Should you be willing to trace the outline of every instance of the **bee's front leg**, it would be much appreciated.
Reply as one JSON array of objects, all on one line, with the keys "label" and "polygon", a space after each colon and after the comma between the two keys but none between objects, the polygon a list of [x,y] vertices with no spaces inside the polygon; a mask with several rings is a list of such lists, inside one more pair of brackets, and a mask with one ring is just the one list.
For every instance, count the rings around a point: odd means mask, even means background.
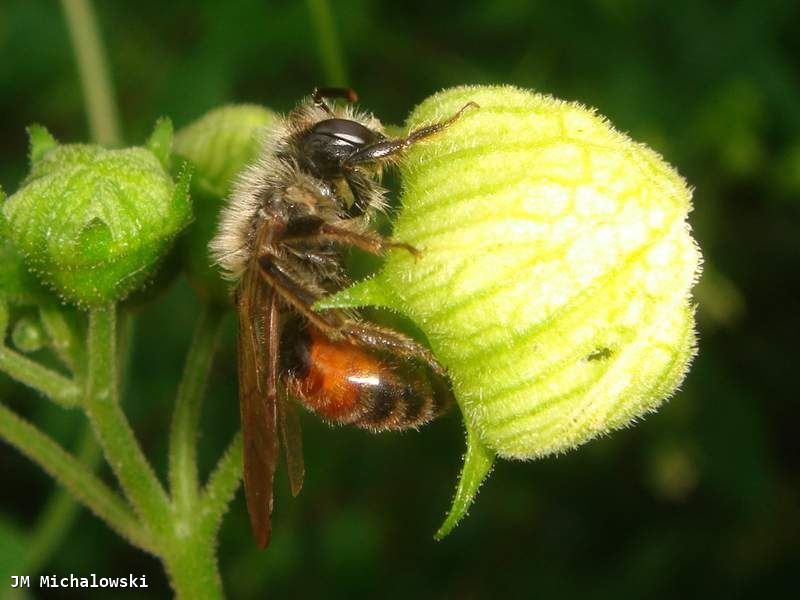
[{"label": "bee's front leg", "polygon": [[387,249],[402,249],[409,252],[415,257],[419,257],[421,253],[418,249],[411,245],[403,242],[388,240],[377,234],[354,231],[334,224],[327,224],[322,226],[319,234],[327,239],[347,245],[354,246],[375,255],[383,255]]},{"label": "bee's front leg", "polygon": [[310,239],[323,239],[357,247],[365,251],[378,256],[383,255],[387,249],[399,248],[408,251],[417,258],[421,252],[413,246],[406,243],[388,240],[376,233],[353,230],[343,224],[348,221],[341,221],[337,223],[330,223],[315,214],[293,220],[289,225],[281,240],[284,244],[294,241],[306,241]]}]

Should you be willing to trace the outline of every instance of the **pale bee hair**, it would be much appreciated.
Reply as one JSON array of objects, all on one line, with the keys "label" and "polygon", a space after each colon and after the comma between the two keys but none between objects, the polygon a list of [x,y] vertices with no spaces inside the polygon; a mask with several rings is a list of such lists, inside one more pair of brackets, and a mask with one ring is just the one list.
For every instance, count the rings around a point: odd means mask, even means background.
[{"label": "pale bee hair", "polygon": [[[318,178],[300,169],[296,161],[282,158],[293,154],[292,139],[311,128],[315,123],[333,117],[308,96],[288,115],[278,117],[260,133],[261,150],[258,158],[237,176],[226,204],[221,212],[216,235],[209,244],[210,255],[214,263],[220,267],[224,278],[235,283],[240,279],[252,258],[254,234],[257,224],[266,217],[262,205],[265,190],[286,188],[287,193],[291,194],[291,187],[313,189],[318,186]],[[333,106],[334,117],[356,121],[370,129],[385,135],[384,127],[374,115],[348,104]],[[375,178],[374,185],[370,186],[367,203],[371,210],[386,211],[385,189],[379,185],[380,167],[376,166],[368,176]],[[348,226],[355,228],[365,227],[362,219],[349,219]],[[335,207],[319,207],[323,211],[335,211]],[[336,214],[328,215],[336,220]]]}]

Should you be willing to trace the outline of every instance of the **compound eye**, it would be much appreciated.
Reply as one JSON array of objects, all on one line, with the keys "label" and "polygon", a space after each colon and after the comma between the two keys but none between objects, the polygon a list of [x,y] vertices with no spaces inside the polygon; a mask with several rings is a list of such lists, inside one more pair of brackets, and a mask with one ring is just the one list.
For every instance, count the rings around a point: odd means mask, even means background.
[{"label": "compound eye", "polygon": [[334,118],[321,121],[312,128],[310,133],[315,134],[319,134],[331,137],[348,145],[357,146],[364,146],[383,139],[383,136],[379,133],[371,130],[359,123],[351,120]]}]

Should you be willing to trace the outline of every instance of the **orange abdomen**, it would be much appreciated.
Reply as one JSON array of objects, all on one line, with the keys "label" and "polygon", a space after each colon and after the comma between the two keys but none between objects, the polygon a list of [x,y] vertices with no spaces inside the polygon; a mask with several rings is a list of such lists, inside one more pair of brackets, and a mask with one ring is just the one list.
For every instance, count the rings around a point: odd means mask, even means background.
[{"label": "orange abdomen", "polygon": [[295,362],[288,371],[286,383],[289,391],[309,409],[331,423],[352,424],[372,430],[403,429],[417,427],[437,416],[450,404],[451,394],[446,382],[417,361],[401,360],[387,353],[345,341],[332,341],[316,330],[311,329],[293,340]]}]

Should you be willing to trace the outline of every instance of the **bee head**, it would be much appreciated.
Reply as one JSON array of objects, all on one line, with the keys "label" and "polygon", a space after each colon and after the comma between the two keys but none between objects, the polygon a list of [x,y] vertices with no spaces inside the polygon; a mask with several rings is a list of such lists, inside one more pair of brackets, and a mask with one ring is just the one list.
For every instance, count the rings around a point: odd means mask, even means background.
[{"label": "bee head", "polygon": [[304,160],[306,167],[314,174],[320,177],[327,178],[339,177],[344,174],[343,162],[354,153],[366,147],[386,139],[380,132],[370,129],[357,121],[338,118],[330,118],[318,122],[299,139],[300,153]]}]

